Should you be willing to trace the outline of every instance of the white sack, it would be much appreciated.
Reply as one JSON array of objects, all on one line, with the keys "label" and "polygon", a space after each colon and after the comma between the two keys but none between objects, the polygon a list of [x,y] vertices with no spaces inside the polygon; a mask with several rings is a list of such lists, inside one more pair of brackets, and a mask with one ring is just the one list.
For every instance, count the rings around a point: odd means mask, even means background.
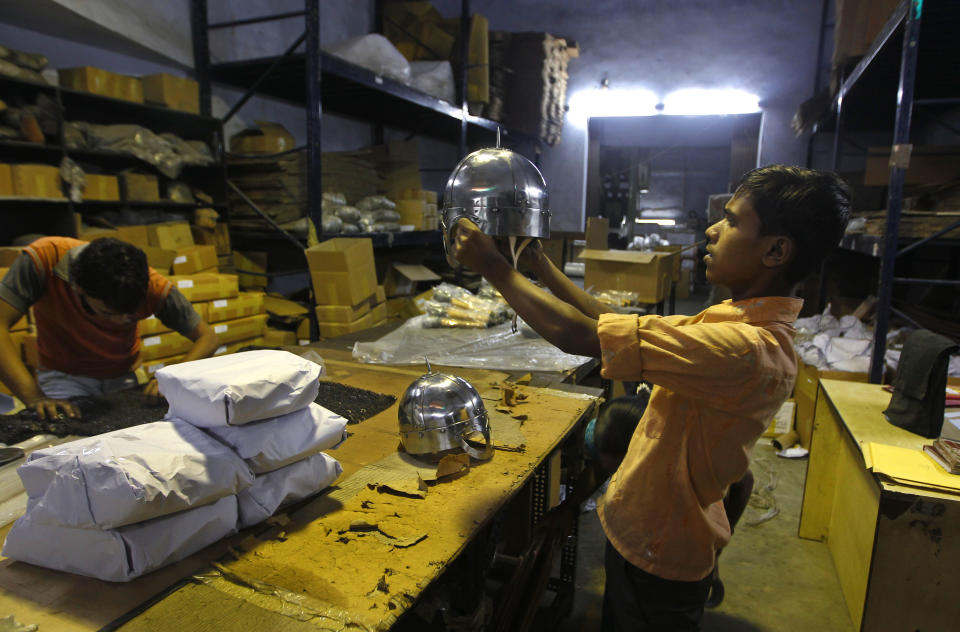
[{"label": "white sack", "polygon": [[452,66],[449,61],[415,61],[410,63],[412,86],[428,94],[452,103],[455,99],[455,87]]},{"label": "white sack", "polygon": [[342,466],[337,460],[322,452],[269,473],[258,475],[253,485],[238,494],[238,524],[241,529],[261,522],[274,514],[281,505],[297,501],[319,492],[333,484],[342,472]]},{"label": "white sack", "polygon": [[335,448],[345,437],[346,419],[312,402],[308,407],[282,416],[239,426],[208,428],[207,432],[234,449],[257,474],[271,472],[324,450]]},{"label": "white sack", "polygon": [[326,48],[329,53],[357,65],[368,69],[378,74],[387,76],[404,83],[410,83],[411,70],[409,62],[387,38],[379,34],[368,34],[337,43]]},{"label": "white sack", "polygon": [[127,581],[166,565],[178,561],[237,531],[237,501],[235,496],[228,496],[212,504],[148,521],[108,530],[74,528],[33,522],[30,504],[26,514],[16,521],[6,539],[2,554],[10,558],[36,565],[110,581]]},{"label": "white sack", "polygon": [[304,408],[318,395],[321,366],[287,351],[275,350],[258,350],[176,364],[159,370],[156,374],[160,391],[170,404],[166,419],[180,419],[201,427],[210,427],[245,424],[254,421],[276,417]]},{"label": "white sack", "polygon": [[248,465],[230,448],[191,425],[181,421],[161,421],[114,431],[33,452],[18,471],[32,506],[32,522],[76,527],[108,529],[131,524],[211,503],[251,485],[254,477]]}]

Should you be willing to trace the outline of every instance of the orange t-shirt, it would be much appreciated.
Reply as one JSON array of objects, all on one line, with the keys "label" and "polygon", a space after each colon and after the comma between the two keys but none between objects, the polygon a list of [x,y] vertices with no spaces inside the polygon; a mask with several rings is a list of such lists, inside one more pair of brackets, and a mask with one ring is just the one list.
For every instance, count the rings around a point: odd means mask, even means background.
[{"label": "orange t-shirt", "polygon": [[104,379],[122,376],[135,368],[139,361],[140,339],[137,334],[138,321],[158,311],[172,288],[171,282],[151,268],[147,296],[129,322],[120,324],[91,314],[85,310],[71,285],[67,261],[63,259],[71,249],[86,245],[87,242],[65,237],[48,237],[37,240],[24,249],[24,253],[29,255],[45,285],[44,292],[33,305],[38,331],[38,347],[40,367],[82,376]]},{"label": "orange t-shirt", "polygon": [[613,476],[597,512],[610,543],[629,563],[667,580],[696,581],[708,576],[715,563],[715,552],[729,541],[730,529],[722,502],[728,486],[742,478],[749,466],[749,451],[793,388],[797,367],[792,341],[794,331],[791,325],[803,304],[799,298],[769,297],[717,304],[695,316],[647,316],[603,314],[597,327],[602,350],[602,375],[608,379],[649,381],[655,385],[647,408],[634,433],[625,458]]}]

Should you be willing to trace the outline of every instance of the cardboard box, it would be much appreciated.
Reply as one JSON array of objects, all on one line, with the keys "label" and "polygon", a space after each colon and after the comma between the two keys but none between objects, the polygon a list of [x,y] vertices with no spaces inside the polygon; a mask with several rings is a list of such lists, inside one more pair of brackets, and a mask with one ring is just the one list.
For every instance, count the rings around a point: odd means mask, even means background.
[{"label": "cardboard box", "polygon": [[159,182],[157,177],[152,175],[128,172],[119,174],[118,177],[122,199],[129,201],[142,201],[151,202],[160,201]]},{"label": "cardboard box", "polygon": [[259,314],[257,315],[221,322],[211,324],[217,336],[220,343],[228,343],[258,337],[263,335],[266,329],[267,314]]},{"label": "cardboard box", "polygon": [[396,297],[390,298],[384,303],[388,318],[407,318],[411,317],[409,305],[411,302],[411,297]]},{"label": "cardboard box", "polygon": [[835,5],[834,50],[832,59],[834,68],[850,58],[857,58],[864,55],[891,15],[900,0],[836,0]]},{"label": "cardboard box", "polygon": [[386,301],[386,293],[384,285],[377,285],[375,293],[375,303],[382,303]]},{"label": "cardboard box", "polygon": [[796,410],[796,403],[794,399],[788,399],[783,403],[771,422],[767,429],[762,436],[769,438],[777,437],[793,429]]},{"label": "cardboard box", "polygon": [[197,82],[191,79],[163,73],[147,75],[140,78],[143,88],[143,96],[146,102],[178,110],[199,114],[199,87]]},{"label": "cardboard box", "polygon": [[308,266],[311,271],[328,273],[333,272],[351,272],[374,264],[374,255],[371,238],[332,238],[305,250]]},{"label": "cardboard box", "polygon": [[178,354],[173,356],[153,359],[148,361],[143,361],[141,356],[141,367],[145,370],[147,374],[151,376],[157,372],[160,369],[171,364],[174,364],[182,360],[185,356],[185,354]]},{"label": "cardboard box", "polygon": [[331,338],[367,329],[373,324],[369,314],[367,314],[354,321],[346,323],[335,323],[319,322],[320,335],[324,338]]},{"label": "cardboard box", "polygon": [[354,306],[340,305],[317,305],[315,311],[318,322],[337,323],[349,323],[358,319],[371,311],[369,300]]},{"label": "cardboard box", "polygon": [[[19,332],[24,332],[29,331],[30,325],[28,316],[25,314],[10,327],[8,331],[12,333]],[[0,279],[2,279],[3,274],[3,270],[0,270]]]},{"label": "cardboard box", "polygon": [[[938,184],[948,182],[960,176],[960,146],[943,145],[945,146],[913,146],[909,158],[909,165],[905,173],[904,183],[909,185],[920,184]],[[890,157],[890,147],[870,147],[868,151],[866,167],[864,174],[864,184],[868,186],[885,186],[889,185]]]},{"label": "cardboard box", "polygon": [[417,230],[424,230],[427,211],[427,203],[421,199],[401,199],[396,202],[396,210],[400,216],[399,224],[408,225],[412,225]]},{"label": "cardboard box", "polygon": [[268,253],[247,251],[248,252],[233,251],[233,262],[239,276],[240,288],[263,290],[269,285],[269,279],[267,275],[268,265]]},{"label": "cardboard box", "polygon": [[93,93],[105,96],[112,97],[117,93],[116,82],[117,74],[95,67],[86,66],[58,70],[58,78],[60,87]]},{"label": "cardboard box", "polygon": [[82,195],[84,200],[115,201],[120,199],[118,181],[116,176],[108,175],[86,174],[85,179],[86,180]]},{"label": "cardboard box", "polygon": [[260,292],[241,292],[234,298],[218,299],[205,304],[207,308],[206,320],[210,323],[232,320],[264,313],[264,294]]},{"label": "cardboard box", "polygon": [[608,239],[609,233],[609,219],[604,217],[587,217],[585,237],[586,249],[597,250],[609,250],[609,245]]},{"label": "cardboard box", "polygon": [[62,190],[59,168],[54,166],[37,164],[16,164],[11,166],[14,195],[21,197],[56,199],[64,198]]},{"label": "cardboard box", "polygon": [[159,248],[151,246],[141,247],[146,256],[148,264],[151,268],[164,275],[169,274],[173,261],[176,256],[176,251],[167,249]]},{"label": "cardboard box", "polygon": [[14,192],[13,179],[11,165],[0,163],[0,196],[14,196]]},{"label": "cardboard box", "polygon": [[235,153],[248,154],[271,154],[283,152],[294,148],[295,144],[294,136],[279,123],[262,121],[256,121],[257,128],[249,128],[234,135],[230,140],[230,151]]},{"label": "cardboard box", "polygon": [[677,285],[676,292],[676,298],[681,299],[689,298],[691,289],[691,276],[692,270],[688,269],[681,270],[680,280]]},{"label": "cardboard box", "polygon": [[9,268],[19,256],[23,250],[23,246],[4,246],[0,248],[0,267]]},{"label": "cardboard box", "polygon": [[166,222],[146,225],[149,245],[155,247],[176,251],[194,245],[192,234],[189,223],[184,221]]},{"label": "cardboard box", "polygon": [[112,91],[110,96],[120,99],[137,103],[144,103],[144,93],[140,78],[118,74],[114,74],[112,84]]},{"label": "cardboard box", "polygon": [[214,351],[213,355],[216,356],[226,355],[236,353],[245,347],[255,344],[259,345],[262,341],[262,335],[254,338],[245,339],[221,345]]},{"label": "cardboard box", "polygon": [[146,226],[140,225],[130,225],[128,226],[120,226],[116,227],[116,238],[127,243],[129,243],[141,249],[149,247],[148,235]]},{"label": "cardboard box", "polygon": [[237,296],[239,291],[237,276],[217,273],[198,273],[193,275],[169,277],[179,291],[191,302],[200,302],[233,297]]},{"label": "cardboard box", "polygon": [[305,340],[308,344],[312,338],[311,335],[311,322],[309,318],[304,318],[299,324],[296,331],[296,336],[298,344],[304,344]]},{"label": "cardboard box", "polygon": [[338,272],[328,273],[311,271],[311,280],[314,292],[316,305],[341,305],[354,306],[366,301],[374,295],[377,287],[374,267],[370,265],[351,273],[345,272]]},{"label": "cardboard box", "polygon": [[263,345],[269,347],[295,346],[297,343],[297,336],[296,332],[292,331],[283,330],[267,327],[263,337]]},{"label": "cardboard box", "polygon": [[171,332],[145,337],[141,341],[140,357],[143,362],[186,353],[193,347],[193,341],[183,336],[177,332],[171,331]]},{"label": "cardboard box", "polygon": [[218,261],[215,246],[200,246],[192,246],[178,250],[172,266],[174,274],[179,275],[188,275],[207,270],[213,270],[218,266]]},{"label": "cardboard box", "polygon": [[819,388],[819,379],[829,379],[862,382],[867,382],[869,378],[868,373],[862,373],[822,370],[798,360],[798,371],[794,391],[794,399],[796,403],[796,413],[795,426],[800,438],[801,446],[810,450],[813,427],[813,423]]},{"label": "cardboard box", "polygon": [[387,306],[385,302],[374,305],[370,310],[371,321],[375,323],[380,324],[387,319],[388,314],[387,311]]},{"label": "cardboard box", "polygon": [[596,290],[617,290],[637,293],[639,303],[658,303],[666,297],[669,290],[674,258],[677,254],[616,250],[602,250],[584,249],[579,256],[585,260],[585,268],[584,287]]},{"label": "cardboard box", "polygon": [[413,295],[420,290],[419,284],[428,282],[439,281],[440,277],[425,266],[417,264],[411,264],[393,263],[389,268],[383,285],[387,296]]}]

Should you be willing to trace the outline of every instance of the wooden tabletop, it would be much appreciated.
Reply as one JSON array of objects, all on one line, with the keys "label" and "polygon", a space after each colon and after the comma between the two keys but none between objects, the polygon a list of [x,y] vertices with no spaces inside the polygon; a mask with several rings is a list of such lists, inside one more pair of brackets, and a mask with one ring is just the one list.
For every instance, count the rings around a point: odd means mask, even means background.
[{"label": "wooden tabletop", "polygon": [[[470,540],[529,479],[548,455],[592,412],[597,400],[587,395],[527,386],[523,425],[524,453],[497,451],[489,462],[474,462],[466,473],[431,484],[424,499],[379,492],[363,483],[371,480],[370,466],[398,452],[397,404],[359,424],[347,427],[352,436],[332,454],[345,468],[336,487],[273,524],[257,526],[205,549],[191,558],[124,584],[109,583],[5,560],[0,563],[0,616],[14,614],[19,622],[58,632],[101,629],[140,630],[369,630],[386,630],[444,570]],[[345,358],[346,353],[322,352],[330,379],[355,387],[399,396],[423,370],[357,364]],[[488,396],[506,375],[492,370],[451,369]]]}]

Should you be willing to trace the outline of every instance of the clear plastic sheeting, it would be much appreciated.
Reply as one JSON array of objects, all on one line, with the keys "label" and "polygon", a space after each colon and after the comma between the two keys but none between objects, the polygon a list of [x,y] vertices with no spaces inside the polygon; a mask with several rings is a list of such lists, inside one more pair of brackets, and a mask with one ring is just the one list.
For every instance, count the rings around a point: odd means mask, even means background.
[{"label": "clear plastic sheeting", "polygon": [[372,364],[423,365],[425,356],[431,364],[467,368],[480,368],[496,370],[554,371],[559,372],[571,370],[589,361],[589,357],[566,354],[540,337],[529,337],[529,331],[513,333],[510,322],[486,329],[424,329],[423,320],[428,317],[421,315],[408,320],[404,325],[374,342],[356,343],[352,355],[358,361]]}]

